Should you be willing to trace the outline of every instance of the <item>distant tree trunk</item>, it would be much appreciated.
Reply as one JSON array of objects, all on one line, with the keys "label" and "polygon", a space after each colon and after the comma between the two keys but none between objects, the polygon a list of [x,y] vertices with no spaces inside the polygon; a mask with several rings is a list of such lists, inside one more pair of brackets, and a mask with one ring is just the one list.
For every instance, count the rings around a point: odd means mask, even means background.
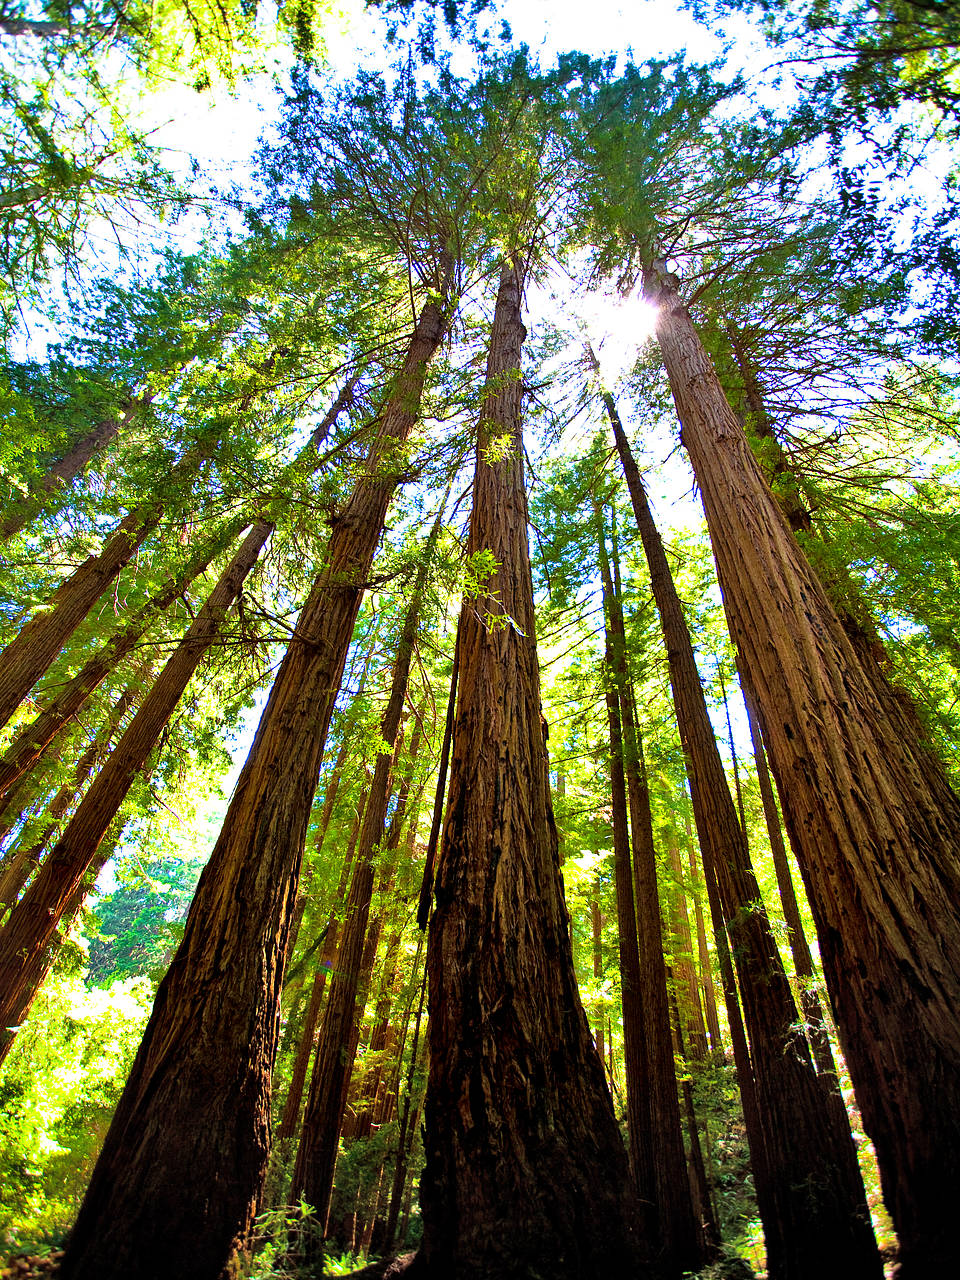
[{"label": "distant tree trunk", "polygon": [[[407,1163],[416,1127],[410,1125],[415,1075],[418,1063],[418,1050],[426,989],[427,975],[424,971],[421,983],[404,1098],[398,1131],[396,1161],[384,1236],[384,1250],[388,1253],[393,1249],[407,1175]],[[418,973],[421,957],[421,949],[419,945],[414,965],[414,974]]]},{"label": "distant tree trunk", "polygon": [[100,731],[79,758],[71,781],[62,786],[49,805],[45,815],[46,825],[30,843],[25,842],[0,876],[0,909],[12,906],[39,863],[41,856],[68,809],[74,802],[91,775],[97,762],[108,749],[118,727],[135,700],[137,691],[132,687],[128,687],[114,705]]},{"label": "distant tree trunk", "polygon": [[700,485],[728,621],[743,674],[757,700],[765,738],[817,927],[825,973],[864,1124],[876,1147],[886,1202],[900,1237],[902,1279],[946,1273],[956,1264],[952,1212],[960,1190],[960,1022],[956,995],[960,982],[960,806],[938,762],[908,732],[889,687],[865,667],[783,519],[670,277],[656,265],[646,272],[645,288],[659,307],[658,336],[683,428],[683,439]]},{"label": "distant tree trunk", "polygon": [[448,804],[428,941],[430,1070],[425,1112],[425,1170],[420,1187],[424,1234],[416,1268],[430,1277],[516,1277],[555,1272],[570,1279],[638,1274],[638,1248],[625,1152],[579,998],[560,876],[539,697],[521,429],[522,270],[516,260],[502,268],[487,365],[486,394],[481,411],[468,550],[490,549],[499,566],[478,598],[467,603],[461,615],[460,681]]},{"label": "distant tree trunk", "polygon": [[663,1245],[660,1219],[673,1208],[661,1200],[657,1183],[650,1102],[650,1075],[646,1045],[650,1030],[644,1023],[645,1008],[641,1005],[641,978],[631,866],[622,735],[611,644],[608,637],[606,659],[605,688],[610,746],[611,803],[614,857],[614,869],[624,1046],[624,1067],[627,1108],[628,1148],[631,1168],[641,1207],[644,1238],[657,1242],[657,1253]]},{"label": "distant tree trunk", "polygon": [[319,1223],[324,1223],[329,1208],[347,1088],[353,1064],[358,1024],[363,1012],[358,999],[361,984],[362,962],[374,884],[375,854],[383,838],[395,756],[399,746],[402,711],[407,692],[411,662],[419,624],[425,578],[434,540],[432,536],[398,639],[389,698],[381,720],[380,736],[391,752],[381,751],[377,756],[364,817],[345,914],[344,927],[320,1035],[293,1178],[292,1199],[303,1198],[313,1206]]},{"label": "distant tree trunk", "polygon": [[40,971],[45,971],[43,959],[69,900],[82,881],[100,843],[135,777],[146,761],[200,662],[218,635],[224,615],[236,598],[274,526],[261,522],[254,525],[168,662],[55,846],[0,933],[0,1025],[18,1024],[35,991]]},{"label": "distant tree trunk", "polygon": [[[593,975],[598,982],[602,980],[604,971],[602,934],[603,920],[600,905],[600,879],[599,872],[594,876],[593,894],[591,900],[591,924]],[[595,1033],[595,1043],[601,1062],[605,1063],[605,1045],[604,1016],[602,1012],[598,1018]]]},{"label": "distant tree trunk", "polygon": [[425,305],[378,423],[365,468],[343,510],[334,519],[327,559],[302,609],[213,852],[199,882],[181,944],[158,994],[153,1012],[61,1264],[63,1280],[170,1280],[207,1280],[223,1271],[247,1238],[261,1196],[269,1145],[270,1080],[277,1040],[282,971],[309,815],[329,723],[362,596],[398,478],[396,454],[416,422],[427,367],[446,329],[442,306],[432,301]]},{"label": "distant tree trunk", "polygon": [[685,811],[684,817],[688,863],[691,881],[691,894],[694,906],[701,984],[711,1052],[715,1054],[723,1054],[724,1048],[719,1023],[711,962],[701,902],[697,890],[698,872],[689,812]]},{"label": "distant tree trunk", "polygon": [[60,486],[69,484],[89,463],[95,454],[112,441],[131,420],[140,402],[129,399],[121,417],[104,419],[96,424],[87,434],[74,444],[62,458],[53,464],[39,482],[40,493],[29,493],[22,498],[7,505],[6,513],[0,520],[0,541],[5,541],[17,534],[35,519],[42,509],[45,496]]},{"label": "distant tree trunk", "polygon": [[79,713],[99,686],[135,648],[155,619],[193,583],[222,549],[230,544],[242,529],[244,521],[233,522],[191,559],[181,572],[170,578],[163,587],[138,610],[136,618],[118,631],[99,650],[54,696],[39,715],[19,732],[0,760],[0,797],[6,796],[10,790],[45,754],[62,726]]},{"label": "distant tree trunk", "polygon": [[[632,1052],[640,1061],[643,1095],[636,1103],[638,1134],[631,1147],[642,1205],[650,1205],[650,1236],[658,1241],[658,1264],[666,1277],[700,1269],[706,1259],[706,1246],[694,1212],[683,1144],[667,992],[653,828],[639,732],[636,725],[631,679],[626,660],[626,634],[618,587],[619,573],[615,559],[616,583],[610,569],[602,528],[598,542],[598,561],[609,629],[607,659],[611,674],[607,697],[612,757],[619,755],[622,761],[614,779],[614,840],[619,928],[631,930],[635,945],[639,928],[636,971],[637,989],[632,998],[639,1042]],[[626,838],[626,812],[622,816],[623,868],[619,867],[617,787],[624,782],[624,765],[629,785],[633,872],[630,876],[630,847]],[[624,1055],[629,1117],[631,1086],[627,982],[622,975],[624,1023]],[[628,900],[630,918],[626,920],[620,898]],[[633,911],[633,877],[636,884],[636,915]],[[623,944],[621,940],[621,970],[623,975]],[[621,707],[624,734],[621,741]]]},{"label": "distant tree trunk", "polygon": [[[668,845],[668,854],[675,883],[670,905],[671,926],[674,939],[673,969],[678,984],[678,1016],[689,1061],[701,1062],[706,1059],[708,1052],[707,1036],[700,996],[700,989],[693,961],[693,945],[683,879],[683,869],[675,832],[671,830]],[[682,990],[684,999],[681,1003],[679,995]]]},{"label": "distant tree trunk", "polygon": [[361,806],[342,867],[333,907],[328,919],[322,952],[315,972],[310,999],[304,1019],[288,1092],[277,1136],[279,1142],[289,1142],[299,1130],[303,1091],[311,1058],[316,1044],[317,1031],[327,978],[336,956],[339,937],[339,911],[345,896],[353,863],[356,843],[360,833],[362,810]]},{"label": "distant tree trunk", "polygon": [[[159,523],[163,513],[163,501],[155,499],[142,504],[126,516],[108,538],[99,554],[90,556],[58,587],[44,607],[36,612],[0,654],[0,728],[8,722],[20,704],[55,659],[68,639],[87,616],[91,608]],[[182,482],[198,468],[198,454],[192,453],[182,458],[171,471],[167,483]]]},{"label": "distant tree trunk", "polygon": [[683,612],[639,474],[611,396],[604,396],[651,575],[651,584],[663,628],[680,735],[689,771],[695,818],[708,881],[715,875],[737,965],[744,1016],[749,1034],[757,1106],[764,1135],[765,1158],[757,1169],[770,1177],[766,1196],[758,1189],[766,1239],[770,1275],[778,1280],[808,1280],[812,1274],[846,1279],[879,1277],[881,1270],[849,1126],[838,1123],[813,1068],[806,1040],[798,1031],[796,1007],[760,897],[743,832],[730,792],[710,721]]}]

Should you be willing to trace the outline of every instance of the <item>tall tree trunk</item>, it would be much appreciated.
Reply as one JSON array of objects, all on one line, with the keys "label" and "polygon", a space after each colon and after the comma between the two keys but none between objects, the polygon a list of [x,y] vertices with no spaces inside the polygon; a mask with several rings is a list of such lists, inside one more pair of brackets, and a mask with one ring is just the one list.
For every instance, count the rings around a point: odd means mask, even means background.
[{"label": "tall tree trunk", "polygon": [[685,810],[684,819],[692,902],[694,906],[701,984],[711,1052],[715,1054],[723,1054],[724,1048],[719,1023],[712,969],[701,901],[697,887],[698,877],[695,851],[689,813]]},{"label": "tall tree trunk", "polygon": [[764,734],[816,923],[824,969],[864,1124],[876,1147],[886,1202],[899,1234],[903,1279],[945,1273],[955,1264],[951,1211],[960,1191],[960,870],[954,852],[960,844],[960,806],[940,766],[909,732],[876,671],[868,673],[772,497],[671,278],[656,265],[646,273],[646,292],[659,305],[658,336],[683,428],[683,439],[700,485],[728,621],[743,674],[757,700]]},{"label": "tall tree trunk", "polygon": [[[678,1000],[678,1014],[688,1057],[690,1061],[703,1062],[708,1054],[707,1033],[700,996],[700,987],[693,961],[693,943],[683,881],[683,868],[675,831],[671,829],[668,844],[668,854],[675,883],[670,905],[671,929],[673,936],[673,970],[677,980]],[[678,997],[683,992],[683,1001]]]},{"label": "tall tree trunk", "polygon": [[339,937],[339,911],[347,890],[362,819],[363,806],[361,805],[343,864],[333,909],[328,917],[322,952],[315,971],[310,1000],[305,1015],[288,1091],[277,1136],[279,1142],[289,1142],[296,1134],[299,1127],[303,1091],[317,1038],[317,1031],[327,979],[337,953]]},{"label": "tall tree trunk", "polygon": [[293,1174],[292,1198],[304,1198],[313,1206],[320,1224],[325,1221],[329,1207],[347,1087],[353,1065],[353,1054],[349,1052],[363,1011],[358,998],[361,984],[362,962],[374,884],[375,854],[383,838],[395,756],[399,746],[402,711],[407,692],[411,662],[419,624],[425,578],[439,524],[439,519],[423,557],[421,570],[399,636],[389,698],[381,720],[380,735],[389,752],[381,751],[377,756],[367,802],[346,909],[344,927],[318,1045],[299,1148]]},{"label": "tall tree trunk", "polygon": [[0,797],[5,797],[13,786],[44,756],[62,726],[79,713],[99,686],[136,647],[150,626],[163,611],[184,592],[207,567],[220,551],[231,543],[245,525],[241,519],[233,522],[195,555],[179,573],[169,579],[162,588],[139,609],[136,618],[114,634],[86,664],[55,695],[40,714],[20,731],[0,760]]},{"label": "tall tree trunk", "polygon": [[35,834],[18,849],[15,857],[0,876],[0,911],[14,904],[20,892],[38,865],[43,852],[67,811],[74,802],[91,775],[98,761],[108,749],[119,725],[136,699],[136,690],[128,686],[114,705],[100,731],[79,758],[71,781],[62,786],[47,808],[43,830]]},{"label": "tall tree trunk", "polygon": [[622,732],[611,643],[608,637],[606,655],[605,687],[610,750],[611,806],[624,1048],[624,1068],[627,1109],[628,1148],[631,1170],[641,1206],[643,1235],[655,1244],[658,1256],[664,1245],[663,1219],[674,1207],[661,1199],[656,1173],[656,1154],[653,1141],[650,1092],[650,1071],[646,1048],[650,1030],[643,1021],[646,1010],[641,1003],[640,959],[631,867]]},{"label": "tall tree trunk", "polygon": [[[419,989],[419,996],[403,1103],[398,1131],[396,1161],[384,1237],[384,1250],[389,1253],[393,1248],[407,1174],[407,1163],[415,1129],[410,1125],[415,1075],[418,1063],[418,1050],[427,980],[427,974],[425,969]],[[422,936],[414,962],[414,977],[418,973],[421,960]]]},{"label": "tall tree trunk", "polygon": [[881,1271],[849,1125],[839,1123],[813,1067],[805,1037],[798,1031],[796,1007],[760,897],[746,843],[723,768],[703,694],[690,637],[663,547],[613,399],[607,392],[604,399],[623,467],[651,576],[651,583],[665,638],[674,701],[683,749],[688,765],[695,817],[707,879],[716,876],[725,922],[736,959],[744,1016],[748,1028],[757,1105],[764,1133],[765,1157],[760,1166],[770,1179],[766,1197],[759,1190],[771,1277],[805,1280],[813,1274],[838,1278],[878,1277]]},{"label": "tall tree trunk", "polygon": [[282,971],[309,815],[328,727],[360,603],[398,477],[397,449],[407,440],[416,420],[427,367],[443,336],[446,318],[438,302],[425,305],[372,440],[367,466],[333,525],[327,560],[302,609],[213,852],[199,882],[180,947],[165,978],[61,1264],[63,1280],[168,1280],[207,1280],[223,1271],[248,1235],[261,1196],[269,1145],[270,1081],[276,1047]]},{"label": "tall tree trunk", "polygon": [[[44,607],[34,613],[16,637],[0,652],[0,728],[8,722],[20,704],[55,659],[69,638],[85,619],[92,607],[161,521],[164,507],[162,498],[155,497],[143,503],[125,517],[97,555],[91,555],[58,587]],[[200,455],[195,450],[181,458],[167,477],[167,486],[183,482],[197,471]]]},{"label": "tall tree trunk", "polygon": [[41,492],[33,492],[16,501],[7,504],[6,513],[0,520],[0,541],[6,541],[21,531],[37,517],[43,508],[46,496],[62,485],[67,485],[86,468],[93,456],[111,442],[131,420],[140,402],[136,400],[129,400],[121,418],[108,418],[99,422],[83,437],[73,445],[63,457],[53,464],[39,482],[38,488]]},{"label": "tall tree trunk", "polygon": [[137,773],[143,766],[199,664],[218,634],[225,614],[236,598],[274,526],[261,522],[253,526],[163,670],[36,877],[0,932],[0,1025],[17,1025],[36,990],[39,974],[45,970],[43,959],[66,907],[81,881]]},{"label": "tall tree trunk", "polygon": [[430,1070],[425,1113],[426,1166],[420,1188],[424,1235],[417,1265],[421,1273],[439,1277],[508,1277],[553,1272],[570,1277],[637,1275],[638,1250],[626,1155],[579,998],[559,869],[539,694],[521,428],[522,271],[516,260],[502,268],[487,361],[486,394],[481,411],[468,550],[490,549],[498,566],[478,599],[467,602],[462,614],[459,690],[448,805],[428,940]]},{"label": "tall tree trunk", "polygon": [[[598,559],[609,631],[607,661],[611,671],[607,695],[612,747],[622,758],[618,779],[622,787],[625,767],[629,785],[633,872],[630,876],[630,846],[626,842],[626,812],[623,816],[624,870],[618,868],[617,811],[617,783],[614,779],[614,839],[619,928],[632,928],[635,942],[638,934],[635,1005],[638,1030],[642,1026],[642,1040],[634,1051],[642,1063],[645,1106],[636,1108],[646,1114],[637,1141],[642,1153],[636,1168],[646,1181],[637,1179],[642,1203],[652,1203],[652,1225],[658,1244],[658,1264],[667,1277],[699,1269],[706,1260],[706,1246],[694,1212],[684,1151],[670,1023],[652,820],[640,738],[636,723],[631,680],[626,658],[626,635],[619,590],[619,572],[616,560],[614,582],[602,532],[598,540]],[[627,1036],[627,991],[624,979],[624,1050],[628,1108],[630,1103],[629,1046]],[[629,892],[630,919],[625,921],[620,902]],[[636,884],[636,915],[633,911],[633,877]],[[621,709],[624,734],[620,741]],[[622,874],[627,878],[621,890]]]},{"label": "tall tree trunk", "polygon": [[744,700],[747,712],[760,791],[789,943],[800,988],[799,996],[814,1059],[819,1073],[834,1092],[839,1093],[839,1083],[824,1012],[815,989],[817,975],[805,934],[789,865],[778,811],[752,697],[744,687]]}]

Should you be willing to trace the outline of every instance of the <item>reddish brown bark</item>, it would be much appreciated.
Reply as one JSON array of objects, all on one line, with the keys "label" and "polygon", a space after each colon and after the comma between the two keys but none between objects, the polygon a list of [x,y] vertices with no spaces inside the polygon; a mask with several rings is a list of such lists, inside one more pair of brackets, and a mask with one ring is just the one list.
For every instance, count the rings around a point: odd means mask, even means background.
[{"label": "reddish brown bark", "polygon": [[960,842],[960,806],[938,763],[917,744],[878,671],[865,668],[784,519],[750,451],[671,277],[657,267],[647,272],[647,292],[659,307],[658,336],[683,427],[683,440],[700,484],[728,621],[743,673],[758,703],[765,738],[817,927],[825,973],[865,1127],[876,1146],[886,1201],[899,1234],[903,1277],[931,1276],[952,1268],[955,1250],[950,1215],[960,1189],[960,1019],[956,994],[960,986],[960,871],[954,854]]},{"label": "reddish brown bark", "polygon": [[[498,566],[478,598],[466,601],[462,612],[459,687],[447,811],[428,940],[430,1072],[425,1109],[425,1169],[420,1188],[424,1235],[416,1267],[430,1277],[516,1277],[536,1272],[578,1277],[641,1275],[626,1157],[578,993],[560,877],[539,695],[520,419],[521,271],[515,263],[503,266],[494,317],[479,430],[468,550],[490,549]],[[486,461],[494,440],[507,457]]]},{"label": "reddish brown bark", "polygon": [[788,861],[780,820],[752,698],[744,686],[743,692],[748,718],[760,791],[778,886],[792,956],[799,984],[799,998],[814,1059],[819,1073],[834,1092],[839,1093],[839,1084],[824,1013],[815,989],[817,975],[805,934]]},{"label": "reddish brown bark", "polygon": [[0,1025],[19,1024],[45,969],[44,956],[69,901],[83,879],[98,848],[138,771],[142,768],[205,653],[217,637],[224,615],[232,604],[274,527],[262,521],[253,526],[168,662],[43,865],[38,874],[0,932]]},{"label": "reddish brown bark", "polygon": [[180,573],[170,580],[139,610],[135,620],[122,628],[106,642],[90,661],[60,689],[38,716],[18,733],[0,761],[0,797],[6,796],[14,785],[43,757],[59,730],[82,709],[99,686],[135,648],[154,620],[195,581],[220,551],[230,544],[243,527],[245,521],[239,520],[231,523],[217,538],[194,556]]},{"label": "reddish brown bark", "polygon": [[765,1151],[755,1170],[758,1178],[768,1177],[766,1192],[757,1184],[771,1276],[787,1280],[806,1280],[812,1274],[846,1279],[879,1277],[881,1271],[850,1131],[834,1112],[814,1070],[805,1037],[799,1032],[797,1011],[753,873],[746,841],[730,792],[708,714],[686,621],[636,465],[611,397],[604,396],[651,575],[651,584],[663,629],[680,736],[688,766],[695,818],[708,885],[715,876],[725,924],[736,960],[744,1017],[749,1034],[754,1086]]},{"label": "reddish brown bark", "polygon": [[445,316],[439,304],[425,305],[371,443],[367,466],[333,525],[327,559],[304,605],[212,855],[198,885],[183,940],[158,993],[155,1007],[61,1264],[64,1280],[169,1280],[208,1280],[222,1271],[236,1248],[247,1238],[261,1195],[268,1151],[270,1080],[276,1046],[282,972],[308,820],[327,731],[363,592],[398,479],[396,450],[407,440],[416,420],[427,367],[444,334]]},{"label": "reddish brown bark", "polygon": [[[304,1198],[313,1206],[319,1221],[324,1223],[329,1208],[339,1139],[363,1006],[360,997],[364,968],[363,957],[373,937],[371,966],[376,954],[380,916],[368,927],[375,875],[375,852],[383,838],[395,756],[399,747],[402,711],[406,696],[413,650],[419,625],[425,569],[421,571],[398,641],[389,698],[381,720],[380,735],[391,751],[378,753],[368,797],[345,914],[345,921],[316,1056],[292,1184],[292,1199]],[[433,538],[422,563],[429,562]]]},{"label": "reddish brown bark", "polygon": [[129,687],[115,703],[99,733],[79,758],[71,781],[63,785],[50,803],[45,814],[46,825],[32,843],[24,843],[0,877],[0,910],[14,903],[38,864],[43,852],[67,811],[76,799],[92,773],[98,761],[109,747],[117,729],[130,707],[135,703],[136,691]]},{"label": "reddish brown bark", "polygon": [[693,943],[683,881],[683,868],[675,833],[671,830],[668,842],[668,854],[675,885],[670,904],[671,929],[673,936],[673,970],[676,977],[679,1025],[682,1029],[686,1053],[691,1061],[702,1062],[708,1055],[707,1036],[700,996],[700,988],[693,960]]}]

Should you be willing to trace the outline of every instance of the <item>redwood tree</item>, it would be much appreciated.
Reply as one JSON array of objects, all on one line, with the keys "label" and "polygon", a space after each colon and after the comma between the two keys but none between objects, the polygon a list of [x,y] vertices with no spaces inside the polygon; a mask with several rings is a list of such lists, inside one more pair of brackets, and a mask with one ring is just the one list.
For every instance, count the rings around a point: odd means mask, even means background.
[{"label": "redwood tree", "polygon": [[487,363],[486,391],[478,433],[469,551],[491,551],[498,566],[477,598],[465,601],[461,622],[459,689],[446,821],[435,881],[435,904],[428,940],[430,1070],[425,1115],[426,1165],[420,1189],[425,1234],[415,1269],[434,1277],[517,1277],[540,1273],[571,1277],[636,1276],[640,1268],[626,1157],[577,989],[559,869],[539,695],[521,430],[522,263],[517,257],[502,266]]}]

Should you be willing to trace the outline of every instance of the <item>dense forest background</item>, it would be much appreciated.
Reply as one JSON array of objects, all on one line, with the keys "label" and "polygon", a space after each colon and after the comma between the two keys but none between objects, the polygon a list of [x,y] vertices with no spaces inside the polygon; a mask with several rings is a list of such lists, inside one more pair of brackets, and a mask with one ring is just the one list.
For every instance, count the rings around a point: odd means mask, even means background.
[{"label": "dense forest background", "polygon": [[955,1269],[950,1212],[960,1188],[960,546],[958,385],[960,9],[955,0],[709,0],[550,14],[518,0],[368,5],[0,2],[0,320],[5,359],[0,382],[0,1249],[15,1274],[263,1279],[346,1273],[401,1254],[412,1276],[928,1277]]}]

